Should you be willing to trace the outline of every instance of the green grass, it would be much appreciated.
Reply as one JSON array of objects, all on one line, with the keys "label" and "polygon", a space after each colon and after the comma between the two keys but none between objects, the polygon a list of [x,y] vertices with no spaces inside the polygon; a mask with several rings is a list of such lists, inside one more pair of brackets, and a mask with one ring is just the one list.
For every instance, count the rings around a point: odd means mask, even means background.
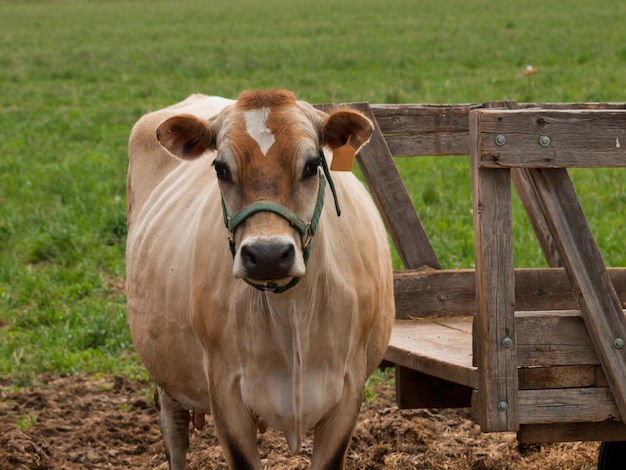
[{"label": "green grass", "polygon": [[[234,97],[243,89],[285,87],[309,102],[460,103],[510,99],[551,102],[584,101],[626,101],[626,27],[626,4],[622,0],[549,2],[534,0],[519,2],[397,1],[393,2],[324,0],[314,2],[241,0],[0,2],[0,378],[23,385],[40,373],[113,372],[135,376],[143,374],[126,325],[123,286],[124,269],[126,145],[131,126],[145,112],[174,103],[195,92]],[[473,266],[473,238],[468,158],[456,157],[403,160],[400,165],[415,203],[444,267],[450,268]],[[626,265],[619,211],[626,201],[622,172],[614,170],[574,171],[575,183],[609,265]],[[515,209],[516,265],[539,266],[544,264],[518,203]],[[529,63],[539,68],[531,91],[522,72]]]}]

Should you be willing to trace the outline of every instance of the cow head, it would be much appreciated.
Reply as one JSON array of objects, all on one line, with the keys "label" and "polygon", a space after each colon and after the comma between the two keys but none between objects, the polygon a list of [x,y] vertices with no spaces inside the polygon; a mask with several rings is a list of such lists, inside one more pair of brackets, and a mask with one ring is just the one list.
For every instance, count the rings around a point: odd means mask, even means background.
[{"label": "cow head", "polygon": [[213,163],[221,192],[224,217],[228,230],[234,259],[233,276],[244,279],[258,288],[279,292],[294,285],[305,273],[310,244],[323,202],[325,179],[319,165],[325,164],[322,147],[338,148],[348,143],[357,150],[368,141],[373,129],[372,123],[360,113],[347,109],[336,110],[327,115],[307,104],[296,100],[293,94],[286,90],[270,91],[249,91],[242,93],[237,101],[208,122],[191,115],[180,115],[167,119],[157,128],[157,137],[162,146],[179,158],[186,160],[195,159],[208,150],[217,150],[217,155]]}]

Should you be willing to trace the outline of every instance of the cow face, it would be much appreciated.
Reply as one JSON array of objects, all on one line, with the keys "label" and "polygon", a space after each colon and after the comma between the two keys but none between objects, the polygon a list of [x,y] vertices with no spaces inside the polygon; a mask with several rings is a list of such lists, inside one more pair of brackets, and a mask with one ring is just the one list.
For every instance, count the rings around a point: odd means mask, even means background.
[{"label": "cow face", "polygon": [[260,286],[282,286],[305,275],[307,247],[312,234],[301,228],[316,218],[316,209],[321,209],[319,196],[323,196],[323,177],[320,173],[321,147],[337,148],[349,142],[356,150],[368,141],[373,129],[371,122],[359,113],[347,109],[339,110],[327,115],[305,103],[297,101],[291,92],[279,90],[266,92],[252,91],[244,92],[235,103],[209,122],[203,121],[192,115],[175,116],[163,122],[157,129],[157,137],[163,147],[181,159],[195,159],[208,150],[217,150],[217,155],[213,163],[221,192],[226,225],[229,229],[234,260],[233,275]]}]

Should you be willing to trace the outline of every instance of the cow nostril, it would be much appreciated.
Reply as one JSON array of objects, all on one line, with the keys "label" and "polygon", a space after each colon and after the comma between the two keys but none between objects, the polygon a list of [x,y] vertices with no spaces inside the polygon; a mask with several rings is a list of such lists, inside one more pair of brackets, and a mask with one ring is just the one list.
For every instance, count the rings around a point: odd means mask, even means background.
[{"label": "cow nostril", "polygon": [[281,268],[285,269],[289,269],[293,265],[295,258],[295,251],[294,246],[290,244],[286,248],[280,259],[279,265],[280,263]]},{"label": "cow nostril", "polygon": [[250,247],[246,245],[242,247],[241,251],[241,255],[245,268],[249,270],[255,268],[257,263],[256,259]]}]

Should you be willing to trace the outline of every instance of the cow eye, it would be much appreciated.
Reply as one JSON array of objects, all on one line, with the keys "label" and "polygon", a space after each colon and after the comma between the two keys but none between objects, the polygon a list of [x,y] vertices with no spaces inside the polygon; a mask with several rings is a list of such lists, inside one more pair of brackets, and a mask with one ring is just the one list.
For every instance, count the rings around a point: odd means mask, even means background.
[{"label": "cow eye", "polygon": [[315,158],[309,159],[306,163],[303,170],[303,178],[309,178],[318,174],[318,168],[320,164],[320,160],[318,156]]},{"label": "cow eye", "polygon": [[223,162],[215,160],[213,164],[214,167],[216,172],[217,178],[220,180],[226,181],[230,181],[231,179],[231,175],[228,166]]}]

